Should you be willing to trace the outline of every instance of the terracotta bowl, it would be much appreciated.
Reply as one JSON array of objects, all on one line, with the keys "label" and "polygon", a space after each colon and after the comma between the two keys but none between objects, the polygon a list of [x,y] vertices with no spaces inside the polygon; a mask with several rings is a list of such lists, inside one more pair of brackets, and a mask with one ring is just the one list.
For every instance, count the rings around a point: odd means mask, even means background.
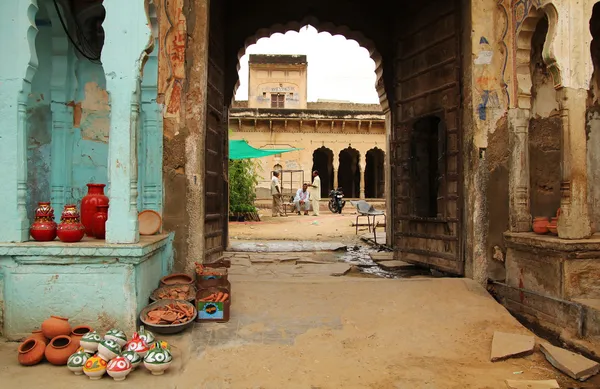
[{"label": "terracotta bowl", "polygon": [[184,285],[191,285],[194,283],[194,279],[190,276],[184,273],[174,273],[163,277],[160,281],[160,286]]},{"label": "terracotta bowl", "polygon": [[[181,332],[193,325],[197,315],[197,311],[193,303],[183,300],[174,300],[167,299],[154,302],[144,308],[140,313],[140,320],[143,324],[145,328],[153,332],[163,334],[173,334]],[[148,323],[146,320],[147,313],[153,309],[167,305],[175,302],[182,303],[193,308],[194,313],[191,319],[185,323],[169,325]]]},{"label": "terracotta bowl", "polygon": [[156,211],[150,210],[144,210],[138,214],[139,230],[140,235],[152,235],[156,234],[160,230],[162,223],[162,219],[160,215]]}]

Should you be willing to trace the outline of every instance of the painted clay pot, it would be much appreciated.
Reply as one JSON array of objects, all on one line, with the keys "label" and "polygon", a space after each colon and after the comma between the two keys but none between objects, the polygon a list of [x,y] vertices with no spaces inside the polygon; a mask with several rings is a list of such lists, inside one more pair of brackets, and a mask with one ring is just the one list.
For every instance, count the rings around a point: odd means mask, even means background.
[{"label": "painted clay pot", "polygon": [[38,340],[42,342],[46,345],[49,343],[49,339],[44,336],[41,330],[34,330],[36,331],[32,331],[32,335],[27,339],[34,339]]},{"label": "painted clay pot", "polygon": [[37,207],[35,211],[35,217],[38,218],[47,218],[54,219],[54,211],[52,207],[50,202],[39,202]]},{"label": "painted clay pot", "polygon": [[73,328],[70,335],[72,341],[76,343],[79,348],[80,346],[80,342],[82,337],[86,334],[93,331],[94,330],[90,327],[86,325],[81,325]]},{"label": "painted clay pot", "polygon": [[42,361],[44,357],[46,346],[46,344],[39,340],[34,338],[28,338],[19,346],[18,351],[18,362],[22,365],[26,366],[30,366],[35,365]]},{"label": "painted clay pot", "polygon": [[75,204],[67,204],[66,206],[65,204],[63,211],[61,215],[61,221],[68,219],[80,219],[80,214]]},{"label": "painted clay pot", "polygon": [[194,279],[190,276],[186,274],[182,273],[171,274],[164,277],[160,280],[161,286],[178,285],[190,285],[194,283]]},{"label": "painted clay pot", "polygon": [[116,381],[123,381],[132,370],[132,365],[128,358],[122,356],[118,356],[110,361],[107,366],[107,371],[108,375],[112,377]]},{"label": "painted clay pot", "polygon": [[134,370],[139,366],[142,361],[143,361],[141,356],[134,351],[123,351],[120,356],[127,358],[131,364],[132,366],[132,370]]},{"label": "painted clay pot", "polygon": [[114,328],[110,330],[105,334],[104,339],[107,339],[115,341],[120,347],[124,347],[126,345],[127,341],[127,337],[125,333],[121,330]]},{"label": "painted clay pot", "polygon": [[105,225],[108,218],[108,205],[99,205],[97,208],[97,212],[93,215],[92,222],[92,228],[94,237],[98,239],[105,239]]},{"label": "painted clay pot", "polygon": [[71,339],[69,336],[59,335],[51,340],[47,347],[45,351],[45,356],[48,361],[49,362],[54,365],[66,365],[69,357],[77,351],[78,347]]},{"label": "painted clay pot", "polygon": [[152,350],[150,350],[144,358],[144,366],[154,375],[162,375],[167,368],[171,365],[172,360],[172,356],[170,352],[166,350],[161,347],[157,347]]},{"label": "painted clay pot", "polygon": [[104,339],[98,346],[98,351],[97,355],[103,359],[107,362],[118,356],[121,352],[121,348],[118,343],[112,340]]},{"label": "painted clay pot", "polygon": [[155,337],[153,333],[149,331],[145,330],[144,326],[140,326],[138,333],[139,337],[143,340],[147,346],[151,345],[155,340]]},{"label": "painted clay pot", "polygon": [[146,343],[138,334],[139,333],[134,333],[131,340],[129,340],[125,347],[127,351],[133,351],[137,353],[140,357],[144,357],[148,351],[148,347]]},{"label": "painted clay pot", "polygon": [[67,362],[67,368],[76,375],[83,375],[83,368],[89,358],[88,354],[80,347],[79,350],[75,353],[70,356]]},{"label": "painted clay pot", "polygon": [[83,368],[83,373],[91,379],[96,380],[101,379],[106,371],[107,366],[107,362],[103,359],[96,355],[94,355],[88,359]]},{"label": "painted clay pot", "polygon": [[80,345],[84,350],[87,354],[93,354],[97,352],[99,344],[102,340],[101,336],[95,331],[93,331],[84,335],[80,340]]},{"label": "painted clay pot", "polygon": [[68,318],[57,316],[52,316],[43,322],[41,326],[41,330],[44,336],[49,339],[52,339],[60,335],[70,335],[72,329],[68,322]]},{"label": "painted clay pot", "polygon": [[557,217],[552,217],[554,218],[551,218],[549,223],[548,223],[547,227],[551,234],[556,235],[558,234],[557,227]]},{"label": "painted clay pot", "polygon": [[30,234],[33,239],[37,241],[51,241],[55,239],[57,235],[57,225],[52,218],[40,217],[36,217],[30,228]]},{"label": "painted clay pot", "polygon": [[85,234],[88,236],[94,236],[93,227],[93,221],[94,215],[97,211],[98,206],[109,206],[109,198],[104,193],[105,184],[97,184],[91,183],[87,184],[88,192],[83,198],[81,202],[81,221],[85,228]]},{"label": "painted clay pot", "polygon": [[532,227],[533,231],[537,234],[544,234],[548,233],[548,229],[549,219],[546,217],[535,217],[533,221]]}]

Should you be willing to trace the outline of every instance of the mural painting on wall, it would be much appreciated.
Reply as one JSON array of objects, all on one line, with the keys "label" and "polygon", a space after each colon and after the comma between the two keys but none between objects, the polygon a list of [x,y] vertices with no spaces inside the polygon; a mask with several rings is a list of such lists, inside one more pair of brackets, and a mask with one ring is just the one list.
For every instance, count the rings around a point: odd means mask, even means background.
[{"label": "mural painting on wall", "polygon": [[[166,1],[162,10],[162,20],[166,20],[166,31],[164,35],[161,33],[161,42],[164,42],[165,50],[160,51],[161,60],[158,62],[164,64],[159,69],[159,95],[164,95],[164,117],[179,119],[183,89],[183,82],[185,78],[185,54],[187,35],[186,18],[183,12],[183,0]],[[162,27],[159,31],[165,31]]]},{"label": "mural painting on wall", "polygon": [[479,43],[478,51],[474,63],[475,88],[480,100],[477,106],[477,115],[480,121],[496,121],[501,115],[507,102],[506,91],[506,85],[503,81],[504,64],[504,60],[499,54],[501,51],[493,47],[485,36],[481,36]]}]

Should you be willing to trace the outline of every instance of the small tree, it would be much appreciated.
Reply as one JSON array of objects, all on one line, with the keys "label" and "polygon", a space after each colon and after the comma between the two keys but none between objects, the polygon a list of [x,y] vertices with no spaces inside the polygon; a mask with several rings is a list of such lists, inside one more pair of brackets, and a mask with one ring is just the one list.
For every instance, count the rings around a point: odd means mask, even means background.
[{"label": "small tree", "polygon": [[255,189],[258,183],[260,164],[250,159],[242,160],[229,160],[229,209],[230,213],[252,213],[257,212],[254,203],[256,197],[256,193]]}]

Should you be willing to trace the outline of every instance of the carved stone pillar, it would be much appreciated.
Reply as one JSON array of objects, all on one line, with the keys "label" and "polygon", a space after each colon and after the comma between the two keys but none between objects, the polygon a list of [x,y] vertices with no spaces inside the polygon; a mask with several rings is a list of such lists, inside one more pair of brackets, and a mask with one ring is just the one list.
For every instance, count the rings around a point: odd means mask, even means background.
[{"label": "carved stone pillar", "polygon": [[528,109],[510,109],[508,115],[510,160],[509,167],[509,227],[511,232],[527,232],[531,230],[530,191],[529,145],[528,136],[528,132],[530,113]]},{"label": "carved stone pillar", "polygon": [[119,0],[105,0],[106,18],[103,24],[106,36],[102,54],[102,61],[106,75],[108,92],[110,97],[111,111],[111,120],[109,140],[109,168],[110,202],[109,215],[106,227],[106,241],[110,243],[134,243],[139,242],[137,198],[137,134],[140,100],[141,57],[149,42],[151,35],[143,2],[123,2]]},{"label": "carved stone pillar", "polygon": [[331,189],[337,189],[339,185],[339,179],[338,175],[339,171],[339,153],[337,154],[334,153],[333,158],[333,168],[332,172],[333,176],[333,188]]},{"label": "carved stone pillar", "polygon": [[0,163],[3,167],[0,171],[0,198],[2,202],[0,209],[0,242],[14,242],[27,241],[29,237],[29,223],[26,206],[27,182],[27,103],[31,88],[31,82],[38,66],[37,56],[35,50],[35,41],[37,33],[34,17],[37,12],[37,1],[29,0],[16,0],[2,3],[0,15],[0,31],[3,41],[2,49],[6,57],[0,64]]},{"label": "carved stone pillar", "polygon": [[586,152],[587,148],[586,131],[586,107],[587,91],[583,89],[562,88],[558,90],[560,97],[560,111],[562,122],[562,128],[561,151],[562,155],[561,208],[561,214],[558,221],[558,229],[559,237],[565,239],[577,239],[586,238],[591,235],[591,228],[587,197],[587,157]]},{"label": "carved stone pillar", "polygon": [[365,181],[366,167],[366,153],[363,153],[365,154],[360,156],[360,164],[359,162],[360,170],[360,199],[365,199],[365,185],[366,179]]}]

